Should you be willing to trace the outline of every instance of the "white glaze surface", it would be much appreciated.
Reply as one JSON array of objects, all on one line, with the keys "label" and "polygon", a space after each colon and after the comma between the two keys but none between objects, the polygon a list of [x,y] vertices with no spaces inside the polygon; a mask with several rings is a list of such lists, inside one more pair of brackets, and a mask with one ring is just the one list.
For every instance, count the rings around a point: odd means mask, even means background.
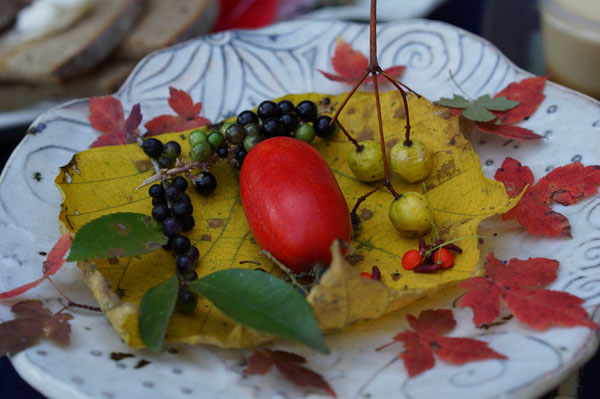
[{"label": "white glaze surface", "polygon": [[[509,361],[489,360],[454,367],[438,360],[434,369],[410,380],[397,356],[401,348],[397,345],[379,352],[373,351],[406,327],[405,313],[419,314],[419,304],[350,332],[326,337],[332,353],[326,357],[294,344],[282,343],[273,346],[306,355],[309,367],[323,374],[341,398],[531,398],[550,390],[594,353],[599,337],[586,328],[554,328],[540,334],[514,321],[483,331],[472,326],[470,309],[454,310],[459,325],[451,335],[477,337],[509,357]],[[157,52],[143,59],[117,94],[127,111],[136,103],[141,103],[144,122],[159,114],[171,113],[167,103],[169,85],[182,89],[204,104],[203,114],[215,122],[265,100],[289,93],[316,91],[334,94],[349,90],[347,85],[326,80],[316,69],[331,70],[330,59],[338,34],[365,53],[368,46],[368,26],[356,24],[300,21],[276,25],[262,30],[222,33]],[[158,355],[145,350],[135,351],[124,346],[103,315],[74,310],[72,345],[63,349],[45,341],[11,359],[21,376],[50,398],[240,398],[315,398],[323,396],[299,390],[272,373],[264,377],[244,377],[242,372],[247,351],[167,345],[170,350]],[[41,115],[12,155],[0,178],[0,293],[40,277],[43,258],[38,251],[48,251],[59,236],[57,220],[60,198],[53,181],[59,167],[67,163],[75,152],[86,149],[98,136],[88,122],[88,101],[78,99]],[[528,77],[484,40],[445,24],[418,20],[382,25],[379,29],[380,66],[408,65],[402,81],[432,100],[458,92],[449,75],[450,68],[465,91],[474,97],[487,93],[493,94],[511,82]],[[600,103],[548,82],[545,91],[546,97],[536,113],[521,125],[547,136],[543,140],[523,143],[476,133],[472,139],[489,178],[508,155],[531,167],[537,180],[552,168],[580,159],[585,165],[600,164]],[[494,251],[498,258],[548,256],[560,260],[559,279],[549,288],[564,290],[586,299],[586,308],[599,318],[595,311],[600,302],[600,195],[573,206],[555,208],[570,219],[573,229],[573,240],[537,239],[521,231],[518,225],[496,219],[485,222],[479,231],[486,237],[481,254]],[[69,263],[53,279],[77,302],[93,304],[93,299],[82,282],[79,270]],[[23,297],[44,299],[53,310],[60,309],[59,296],[46,282]],[[12,318],[9,305],[21,299],[0,302],[0,321]],[[425,304],[427,308],[450,306],[454,296]],[[118,361],[109,359],[112,352],[130,353],[135,356]],[[134,368],[142,358],[152,362],[143,368]],[[35,172],[41,172],[41,181],[34,179]]]}]

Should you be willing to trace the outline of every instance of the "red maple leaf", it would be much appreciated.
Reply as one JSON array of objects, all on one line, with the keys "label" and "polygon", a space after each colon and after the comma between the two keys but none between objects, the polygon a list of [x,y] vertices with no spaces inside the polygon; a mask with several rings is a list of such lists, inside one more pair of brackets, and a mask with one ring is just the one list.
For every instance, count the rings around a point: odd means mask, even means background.
[{"label": "red maple leaf", "polygon": [[441,336],[452,330],[456,324],[452,311],[448,309],[432,309],[421,312],[417,318],[408,313],[407,320],[414,331],[406,330],[396,335],[392,343],[382,346],[378,350],[397,342],[403,342],[405,351],[398,355],[403,360],[409,376],[412,377],[434,367],[435,363],[434,353],[441,359],[451,364],[460,365],[473,361],[491,359],[506,359],[506,357],[490,348],[486,342],[468,338],[454,338]]},{"label": "red maple leaf", "polygon": [[249,375],[263,375],[268,373],[274,365],[282,375],[291,382],[298,386],[303,387],[310,386],[322,390],[333,397],[337,397],[335,392],[322,376],[309,369],[299,365],[298,363],[306,363],[305,358],[295,354],[283,351],[273,351],[266,349],[255,349],[249,357],[245,373]]},{"label": "red maple leaf", "polygon": [[59,313],[52,315],[49,309],[44,308],[42,302],[37,300],[19,302],[12,306],[11,311],[18,316],[16,319],[7,321],[0,324],[0,357],[7,354],[14,355],[27,348],[33,345],[43,336],[51,339],[57,343],[64,345],[68,345],[71,328],[68,321],[74,318],[69,314]]},{"label": "red maple leaf", "polygon": [[43,268],[43,276],[37,280],[7,292],[0,293],[0,299],[6,299],[16,297],[41,284],[45,279],[54,274],[60,269],[65,262],[65,256],[71,245],[71,236],[70,232],[68,232],[61,236],[48,255]]},{"label": "red maple leaf", "polygon": [[89,148],[112,145],[117,145],[131,143],[135,142],[135,136],[137,128],[141,122],[142,118],[139,104],[134,105],[127,119],[124,118],[124,112],[121,102],[117,99],[109,95],[102,97],[96,97],[90,98],[89,102],[90,114],[89,119],[93,128],[100,131],[104,134],[91,144]]},{"label": "red maple leaf", "polygon": [[516,197],[527,187],[526,191],[517,205],[502,216],[504,220],[515,218],[531,235],[551,237],[571,237],[571,229],[568,219],[563,215],[552,210],[549,205],[556,202],[566,206],[573,204],[596,193],[600,184],[600,166],[596,165],[584,167],[581,163],[577,162],[556,168],[541,179],[534,185],[534,176],[529,168],[520,164],[516,159],[506,158],[501,167],[495,174],[494,178],[504,183],[507,193],[511,197]]},{"label": "red maple leaf", "polygon": [[182,90],[170,87],[170,96],[168,102],[171,108],[176,112],[177,116],[171,115],[162,115],[154,118],[144,125],[147,130],[146,137],[153,136],[164,133],[171,132],[177,132],[192,129],[200,126],[204,126],[210,124],[210,120],[199,115],[202,109],[202,102],[194,103],[190,95]]},{"label": "red maple leaf", "polygon": [[491,253],[487,257],[486,269],[487,276],[472,278],[458,285],[467,291],[461,299],[461,307],[472,307],[474,314],[473,320],[476,325],[491,324],[500,314],[500,307],[501,301],[511,313],[521,322],[541,331],[553,326],[585,326],[596,329],[600,327],[590,319],[587,313],[581,305],[584,301],[582,299],[565,292],[548,290],[540,288],[555,280],[557,276],[558,262],[554,260],[543,258],[531,258],[527,260],[511,259],[506,266]]},{"label": "red maple leaf", "polygon": [[[331,57],[332,66],[336,74],[334,74],[319,70],[325,77],[331,80],[348,83],[353,85],[363,76],[368,66],[368,59],[360,52],[352,48],[350,44],[346,42],[340,37],[338,37],[333,57]],[[384,70],[384,72],[393,78],[396,78],[401,75],[406,66],[395,66]],[[378,82],[387,82],[386,78],[382,75],[378,75]],[[364,80],[368,83],[372,82],[372,77],[370,76]]]}]

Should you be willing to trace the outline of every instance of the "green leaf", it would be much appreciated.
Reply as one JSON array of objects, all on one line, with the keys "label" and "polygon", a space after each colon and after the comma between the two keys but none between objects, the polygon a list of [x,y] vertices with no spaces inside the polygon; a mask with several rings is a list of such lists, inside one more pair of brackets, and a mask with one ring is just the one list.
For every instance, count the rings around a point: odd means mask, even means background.
[{"label": "green leaf", "polygon": [[462,113],[463,116],[471,120],[481,122],[486,122],[491,121],[497,118],[497,116],[488,110],[484,107],[477,103],[473,103],[464,109]]},{"label": "green leaf", "polygon": [[189,284],[190,289],[210,300],[224,315],[236,322],[260,331],[272,334],[297,341],[323,353],[329,353],[311,308],[300,293],[292,286],[269,274],[261,271],[234,268],[213,273]]},{"label": "green leaf", "polygon": [[489,95],[485,95],[478,98],[475,102],[476,103],[491,111],[506,111],[514,108],[520,104],[518,101],[509,100],[509,99],[503,96],[494,98],[490,98]]},{"label": "green leaf", "polygon": [[148,215],[137,213],[112,213],[95,219],[81,227],[77,232],[73,241],[67,261],[74,261],[98,258],[109,258],[141,255],[154,251],[167,242],[167,237],[162,233],[161,225]]},{"label": "green leaf", "polygon": [[472,101],[469,100],[459,95],[454,94],[453,98],[452,99],[448,98],[442,98],[435,103],[439,105],[452,108],[465,108],[472,104]]},{"label": "green leaf", "polygon": [[179,285],[178,278],[174,276],[149,289],[144,295],[140,304],[140,315],[138,325],[142,339],[147,347],[151,350],[157,352],[161,350],[169,321],[177,301]]}]

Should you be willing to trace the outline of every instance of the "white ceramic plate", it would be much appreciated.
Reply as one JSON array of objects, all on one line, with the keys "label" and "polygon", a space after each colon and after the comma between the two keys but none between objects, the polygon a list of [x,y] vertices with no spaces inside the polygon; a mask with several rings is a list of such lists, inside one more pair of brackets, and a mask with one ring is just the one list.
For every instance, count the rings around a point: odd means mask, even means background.
[{"label": "white ceramic plate", "polygon": [[[553,328],[541,334],[513,321],[484,331],[473,327],[470,309],[455,310],[458,326],[452,335],[479,337],[510,359],[506,361],[492,360],[452,366],[438,360],[434,369],[410,380],[397,356],[399,345],[376,353],[373,349],[389,341],[399,331],[406,327],[404,311],[365,325],[363,330],[326,337],[332,355],[320,355],[294,344],[276,345],[304,355],[309,359],[308,366],[323,374],[341,398],[532,398],[551,389],[595,353],[599,337],[587,328]],[[265,100],[287,94],[317,91],[335,94],[349,90],[347,85],[326,80],[316,69],[331,70],[330,59],[338,34],[366,53],[369,27],[359,24],[301,21],[281,24],[257,31],[237,31],[218,34],[159,51],[142,60],[118,94],[126,110],[141,102],[144,122],[159,114],[172,113],[167,104],[169,85],[182,89],[204,104],[203,114],[215,122]],[[245,351],[167,345],[167,351],[158,355],[126,348],[101,314],[74,311],[72,343],[67,349],[44,342],[12,358],[19,373],[37,389],[52,398],[187,398],[291,398],[320,397],[297,389],[273,373],[263,377],[243,377]],[[67,163],[75,152],[83,150],[99,135],[89,126],[87,101],[79,99],[41,115],[33,124],[33,133],[24,138],[11,157],[0,178],[0,292],[39,278],[44,255],[59,237],[57,218],[61,200],[53,181],[61,166]],[[469,95],[493,94],[511,82],[528,77],[487,42],[464,31],[438,22],[416,20],[379,26],[380,64],[384,67],[400,64],[408,65],[402,80],[432,100],[458,92],[449,73],[449,69]],[[474,135],[473,141],[487,175],[491,177],[507,155],[529,165],[538,179],[553,167],[580,160],[585,164],[600,164],[600,103],[548,82],[545,89],[546,99],[524,126],[546,136],[544,140],[521,143],[487,135]],[[513,224],[496,219],[485,223],[479,231],[486,237],[482,255],[492,251],[501,259],[547,256],[560,260],[559,278],[550,288],[567,291],[586,299],[585,307],[597,317],[596,309],[600,302],[600,195],[573,206],[557,209],[570,219],[573,229],[573,240],[535,239]],[[54,279],[77,302],[94,304],[75,265],[67,264]],[[60,307],[58,294],[47,282],[26,295],[44,299],[55,311]],[[0,302],[0,319],[10,319],[10,301]],[[113,352],[126,352],[135,356],[118,361],[110,360]],[[448,306],[453,298],[441,299],[439,303],[427,303],[427,307]],[[152,362],[141,369],[134,368],[143,359]],[[418,305],[407,310],[417,315]]]}]

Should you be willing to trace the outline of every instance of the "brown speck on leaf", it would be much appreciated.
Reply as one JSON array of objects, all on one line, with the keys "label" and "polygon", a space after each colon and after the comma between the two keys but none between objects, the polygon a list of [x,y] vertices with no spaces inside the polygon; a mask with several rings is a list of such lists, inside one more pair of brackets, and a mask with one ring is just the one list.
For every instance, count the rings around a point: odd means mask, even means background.
[{"label": "brown speck on leaf", "polygon": [[136,365],[134,368],[137,369],[139,369],[144,367],[150,364],[151,362],[147,360],[143,359],[141,359]]},{"label": "brown speck on leaf", "polygon": [[126,256],[126,251],[121,248],[111,248],[106,251],[110,256],[111,257],[122,257]]},{"label": "brown speck on leaf", "polygon": [[200,241],[211,241],[212,239],[211,235],[209,234],[204,234],[200,237]]},{"label": "brown speck on leaf", "polygon": [[114,265],[119,263],[119,262],[118,258],[114,257],[110,258],[107,259],[107,260],[109,264]]},{"label": "brown speck on leaf", "polygon": [[359,142],[367,140],[371,140],[373,139],[375,134],[374,130],[367,128],[365,128],[365,129],[358,133],[357,138]]},{"label": "brown speck on leaf", "polygon": [[450,119],[453,115],[452,113],[446,111],[441,113],[440,112],[440,117],[446,120]]},{"label": "brown speck on leaf", "polygon": [[362,208],[360,211],[360,215],[359,215],[362,220],[368,220],[372,218],[374,213],[372,210],[366,208]]},{"label": "brown speck on leaf", "polygon": [[443,181],[456,174],[456,166],[453,159],[449,159],[451,160],[446,161],[438,168],[436,172],[438,181]]},{"label": "brown speck on leaf", "polygon": [[402,277],[398,270],[396,270],[393,274],[392,272],[390,276],[393,281],[397,281]]},{"label": "brown speck on leaf", "polygon": [[221,219],[216,218],[212,219],[208,219],[207,222],[209,227],[212,228],[216,229],[222,227],[225,223],[224,219]]},{"label": "brown speck on leaf", "polygon": [[260,262],[255,261],[251,260],[242,260],[244,261],[239,261],[239,264],[253,264],[259,266],[261,265]]},{"label": "brown speck on leaf", "polygon": [[356,113],[356,108],[351,108],[347,109],[346,113],[349,115],[354,115],[352,114]]},{"label": "brown speck on leaf", "polygon": [[394,111],[393,117],[399,119],[405,119],[406,116],[404,107],[403,106],[399,106],[401,107],[396,108],[395,113]]},{"label": "brown speck on leaf", "polygon": [[135,355],[131,353],[113,352],[110,355],[110,359],[117,362],[123,359],[128,358],[135,357]]},{"label": "brown speck on leaf", "polygon": [[354,255],[350,255],[346,256],[346,260],[353,266],[364,260],[364,256],[359,254],[352,254]]},{"label": "brown speck on leaf", "polygon": [[255,237],[251,237],[249,240],[252,244],[256,245],[257,243],[255,239],[253,238]]},{"label": "brown speck on leaf", "polygon": [[149,170],[153,167],[151,161],[147,160],[136,160],[135,163],[136,168],[137,168],[140,173],[143,173]]}]

